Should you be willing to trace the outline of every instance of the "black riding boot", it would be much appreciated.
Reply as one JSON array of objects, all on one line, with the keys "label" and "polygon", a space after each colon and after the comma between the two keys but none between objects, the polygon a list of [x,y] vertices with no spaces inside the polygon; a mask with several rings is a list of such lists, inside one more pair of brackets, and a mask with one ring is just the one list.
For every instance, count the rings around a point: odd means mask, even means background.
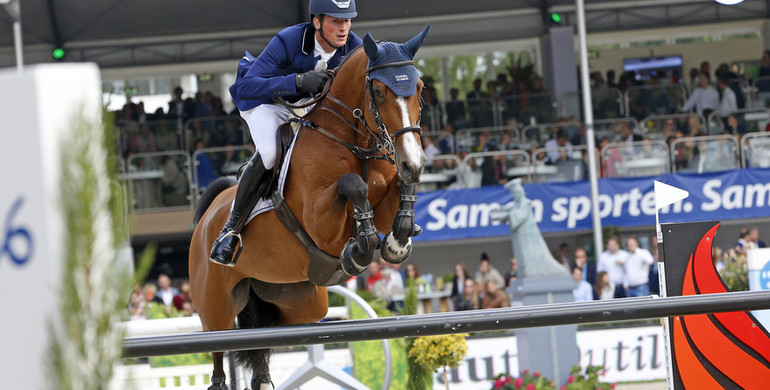
[{"label": "black riding boot", "polygon": [[241,232],[249,214],[255,206],[259,198],[258,189],[260,183],[265,175],[266,171],[258,151],[245,167],[240,177],[231,214],[220,235],[214,243],[211,252],[209,260],[218,264],[234,267],[242,249]]}]

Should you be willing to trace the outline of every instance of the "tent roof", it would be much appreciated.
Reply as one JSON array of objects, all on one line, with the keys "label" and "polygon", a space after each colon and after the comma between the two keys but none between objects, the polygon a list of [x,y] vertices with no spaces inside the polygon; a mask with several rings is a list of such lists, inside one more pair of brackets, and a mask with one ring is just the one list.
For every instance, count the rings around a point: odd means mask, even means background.
[{"label": "tent roof", "polygon": [[[307,0],[223,0],[215,1],[193,0],[84,0],[72,1],[50,0],[22,0],[21,5],[21,21],[25,63],[51,62],[51,51],[61,44],[67,51],[66,61],[94,61],[104,68],[229,60],[240,57],[244,50],[259,52],[277,31],[287,26],[307,20]],[[358,0],[359,17],[355,19],[354,30],[361,35],[370,31],[376,38],[397,41],[409,39],[430,21],[432,27],[426,46],[529,38],[541,36],[547,27],[546,19],[549,11],[560,11],[566,25],[576,25],[574,1],[556,0],[390,0],[386,2]],[[764,18],[768,18],[768,2],[761,0],[747,0],[736,6],[722,6],[711,0],[655,0],[619,1],[593,0],[586,6],[588,32],[613,31]],[[13,19],[8,12],[0,12],[0,67],[15,65]]]}]

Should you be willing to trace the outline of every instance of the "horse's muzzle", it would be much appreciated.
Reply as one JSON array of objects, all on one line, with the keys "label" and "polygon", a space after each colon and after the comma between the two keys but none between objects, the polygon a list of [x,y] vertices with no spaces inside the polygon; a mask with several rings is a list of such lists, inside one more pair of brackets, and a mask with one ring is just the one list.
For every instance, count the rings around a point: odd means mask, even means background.
[{"label": "horse's muzzle", "polygon": [[399,162],[398,167],[398,173],[399,177],[403,183],[408,185],[415,184],[419,184],[420,178],[425,166],[426,158],[424,154],[423,154],[418,161],[403,161]]}]

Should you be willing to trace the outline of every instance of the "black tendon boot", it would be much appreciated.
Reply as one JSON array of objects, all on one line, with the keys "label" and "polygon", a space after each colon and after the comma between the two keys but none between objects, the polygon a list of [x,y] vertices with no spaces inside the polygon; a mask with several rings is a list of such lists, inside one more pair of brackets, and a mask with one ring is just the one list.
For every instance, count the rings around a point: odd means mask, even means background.
[{"label": "black tendon boot", "polygon": [[242,249],[241,232],[248,216],[257,203],[259,196],[257,189],[265,174],[266,171],[258,151],[245,167],[240,178],[231,214],[222,231],[214,243],[211,252],[209,260],[215,263],[227,266],[234,267]]}]

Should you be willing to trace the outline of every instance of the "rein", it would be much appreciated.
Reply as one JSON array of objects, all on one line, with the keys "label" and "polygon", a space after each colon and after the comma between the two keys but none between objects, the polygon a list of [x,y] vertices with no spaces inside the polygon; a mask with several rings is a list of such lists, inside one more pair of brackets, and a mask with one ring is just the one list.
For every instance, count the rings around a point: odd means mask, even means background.
[{"label": "rein", "polygon": [[[366,72],[366,87],[370,98],[369,109],[373,114],[377,131],[371,128],[367,121],[362,109],[365,103],[366,93],[362,96],[362,101],[359,108],[352,109],[341,100],[330,94],[331,86],[338,69],[324,71],[330,77],[321,93],[303,104],[292,104],[279,97],[274,100],[288,108],[294,117],[290,121],[315,130],[347,148],[358,158],[366,164],[371,160],[384,160],[395,166],[395,142],[398,137],[410,132],[422,134],[422,129],[419,125],[405,127],[398,130],[391,135],[381,118],[374,96],[373,82],[370,76],[371,72],[383,68],[410,65],[414,65],[414,61],[401,61],[369,67]],[[362,131],[356,124],[352,123],[343,115],[333,108],[321,105],[318,109],[331,113],[356,132],[367,140],[371,147],[366,148],[344,141],[329,131],[304,118],[310,113],[301,116],[292,110],[308,107],[321,101],[326,98],[330,100],[343,108],[353,115],[367,132]],[[420,99],[420,113],[422,108],[422,99]],[[364,174],[368,170],[364,168]]]}]

